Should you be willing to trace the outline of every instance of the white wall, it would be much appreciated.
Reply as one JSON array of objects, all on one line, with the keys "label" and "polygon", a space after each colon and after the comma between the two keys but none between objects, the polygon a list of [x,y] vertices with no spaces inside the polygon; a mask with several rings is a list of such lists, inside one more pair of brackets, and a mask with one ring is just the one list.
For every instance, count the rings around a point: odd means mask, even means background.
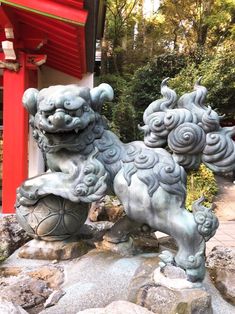
[{"label": "white wall", "polygon": [[38,85],[39,89],[50,86],[51,85],[60,85],[73,84],[77,84],[81,86],[84,86],[92,88],[93,86],[93,73],[86,73],[80,81],[79,79],[59,71],[46,66],[41,66],[38,72]]},{"label": "white wall", "polygon": [[[46,66],[41,66],[38,72],[38,88],[41,89],[47,87],[51,85],[59,85],[74,84],[78,84],[79,86],[83,86],[91,88],[93,87],[93,74],[89,73],[85,74],[81,80]],[[41,151],[39,149],[34,139],[33,140],[32,131],[30,127],[29,140],[29,162],[28,167],[29,177],[35,176],[39,174],[44,172],[44,162]]]}]

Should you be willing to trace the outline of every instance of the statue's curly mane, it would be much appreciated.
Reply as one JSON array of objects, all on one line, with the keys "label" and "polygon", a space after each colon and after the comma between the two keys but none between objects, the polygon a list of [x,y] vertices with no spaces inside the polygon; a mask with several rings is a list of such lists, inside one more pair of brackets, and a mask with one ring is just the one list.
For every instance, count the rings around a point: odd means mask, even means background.
[{"label": "statue's curly mane", "polygon": [[180,97],[178,101],[176,93],[166,85],[167,79],[161,83],[161,92],[163,98],[155,101],[150,104],[145,111],[143,116],[144,126],[139,127],[144,133],[144,143],[149,147],[163,147],[168,146],[172,153],[175,160],[186,169],[197,169],[201,162],[205,163],[209,168],[215,172],[227,172],[232,171],[235,167],[235,146],[231,138],[235,133],[235,128],[221,128],[220,123],[221,117],[209,106],[207,107],[204,103],[207,93],[207,89],[199,84],[200,80],[195,84],[193,92],[187,93]]}]

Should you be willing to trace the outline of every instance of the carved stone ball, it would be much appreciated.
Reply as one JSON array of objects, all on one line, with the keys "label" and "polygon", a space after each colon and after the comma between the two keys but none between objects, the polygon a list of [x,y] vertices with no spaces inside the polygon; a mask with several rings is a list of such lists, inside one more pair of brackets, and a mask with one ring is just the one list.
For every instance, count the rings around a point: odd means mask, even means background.
[{"label": "carved stone ball", "polygon": [[36,204],[30,206],[26,206],[20,205],[16,210],[16,216],[19,223],[26,232],[32,237],[36,239],[41,239],[47,241],[51,241],[64,240],[69,238],[78,234],[87,217],[88,213],[88,204],[82,203],[75,203],[58,196],[53,195],[49,195],[39,200]]}]

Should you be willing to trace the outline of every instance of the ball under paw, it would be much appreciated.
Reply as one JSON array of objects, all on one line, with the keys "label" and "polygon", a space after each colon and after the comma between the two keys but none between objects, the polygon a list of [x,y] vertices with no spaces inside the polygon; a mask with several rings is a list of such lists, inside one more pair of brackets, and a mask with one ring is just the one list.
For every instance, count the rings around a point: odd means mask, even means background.
[{"label": "ball under paw", "polygon": [[78,234],[81,227],[84,223],[87,217],[88,211],[88,204],[82,203],[75,203],[58,196],[53,195],[49,195],[39,200],[36,204],[30,206],[26,206],[20,205],[16,210],[16,216],[18,221],[24,230],[32,237],[36,239],[40,239],[49,241],[63,240],[69,238]]}]

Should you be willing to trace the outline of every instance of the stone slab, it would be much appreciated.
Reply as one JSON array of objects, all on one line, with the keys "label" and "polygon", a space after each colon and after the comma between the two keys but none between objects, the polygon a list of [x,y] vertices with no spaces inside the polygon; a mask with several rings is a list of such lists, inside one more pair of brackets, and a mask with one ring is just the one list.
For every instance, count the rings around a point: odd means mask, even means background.
[{"label": "stone slab", "polygon": [[79,257],[87,253],[91,249],[83,240],[77,241],[73,240],[57,241],[50,242],[39,240],[34,239],[29,242],[19,249],[19,257],[23,258],[32,259],[56,260],[67,260]]}]

